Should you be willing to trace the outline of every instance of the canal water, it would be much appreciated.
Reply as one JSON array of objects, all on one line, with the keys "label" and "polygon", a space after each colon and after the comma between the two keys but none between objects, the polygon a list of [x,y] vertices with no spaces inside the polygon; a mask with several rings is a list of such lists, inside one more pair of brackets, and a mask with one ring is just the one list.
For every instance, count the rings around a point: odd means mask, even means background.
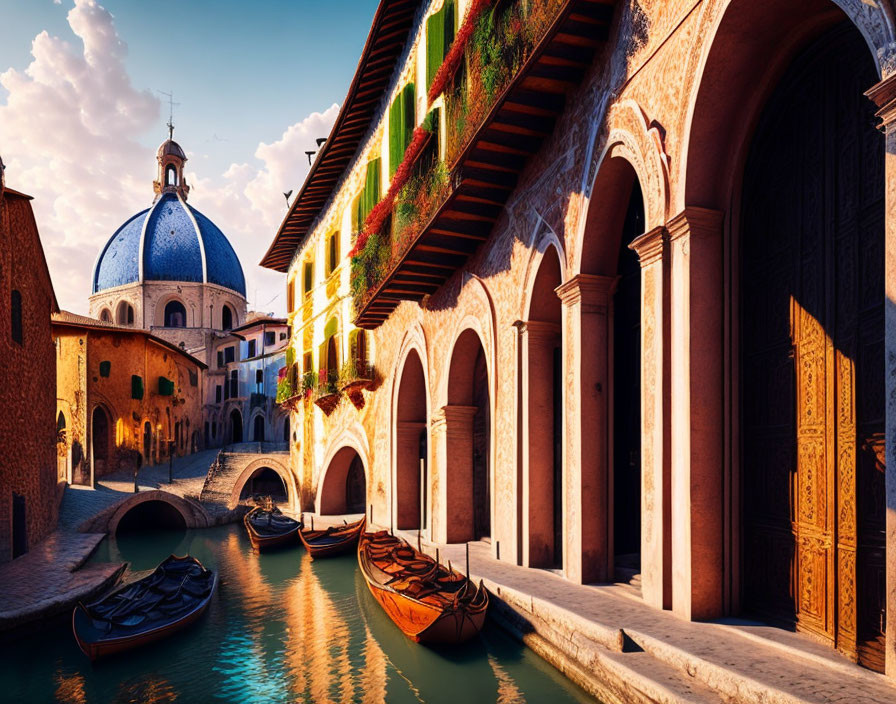
[{"label": "canal water", "polygon": [[77,647],[68,624],[62,623],[12,643],[4,642],[0,668],[0,702],[141,702],[145,703],[256,702],[366,702],[413,702],[465,704],[473,702],[584,702],[592,700],[541,659],[490,622],[477,640],[459,648],[432,648],[412,643],[395,627],[369,593],[353,555],[313,561],[301,547],[262,555],[253,552],[241,524],[201,530],[128,534],[104,541],[90,561],[129,561],[132,570],[149,570],[170,554],[191,554],[220,573],[219,589],[205,617],[193,627],[169,639],[92,665]]}]

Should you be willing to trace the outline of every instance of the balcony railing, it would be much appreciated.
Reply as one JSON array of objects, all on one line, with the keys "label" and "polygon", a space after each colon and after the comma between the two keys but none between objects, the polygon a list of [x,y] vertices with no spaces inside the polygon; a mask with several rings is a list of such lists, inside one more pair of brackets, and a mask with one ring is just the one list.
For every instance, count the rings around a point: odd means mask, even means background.
[{"label": "balcony railing", "polygon": [[[368,217],[359,235],[352,262],[352,289],[357,314],[356,325],[371,328],[381,324],[401,300],[419,300],[437,290],[489,235],[528,158],[536,152],[562,110],[566,94],[579,83],[596,50],[606,38],[613,7],[611,0],[521,0],[493,3],[475,0],[442,67],[435,76],[433,89],[444,93],[446,159],[431,158],[420,132],[432,131],[434,124],[418,128],[384,200]],[[391,209],[385,217],[383,205]]]}]

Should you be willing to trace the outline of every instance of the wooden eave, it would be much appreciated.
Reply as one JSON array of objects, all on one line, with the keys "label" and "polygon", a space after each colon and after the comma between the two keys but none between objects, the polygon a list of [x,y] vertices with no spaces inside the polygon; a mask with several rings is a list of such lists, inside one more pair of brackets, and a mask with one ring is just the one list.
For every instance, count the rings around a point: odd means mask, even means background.
[{"label": "wooden eave", "polygon": [[270,247],[260,262],[261,266],[286,273],[296,250],[302,243],[342,176],[349,167],[363,137],[368,131],[380,101],[389,83],[413,25],[413,20],[419,4],[416,0],[381,0],[376,12],[351,85],[328,138],[319,151],[304,183],[282,223]]},{"label": "wooden eave", "polygon": [[369,329],[379,327],[403,299],[419,301],[438,290],[468,259],[490,235],[522,170],[553,130],[554,125],[564,108],[567,95],[579,85],[597,50],[607,38],[614,8],[614,0],[567,0],[529,58],[495,103],[461,154],[449,168],[451,189],[430,220],[420,231],[394,267],[364,303],[355,320],[357,326]]}]

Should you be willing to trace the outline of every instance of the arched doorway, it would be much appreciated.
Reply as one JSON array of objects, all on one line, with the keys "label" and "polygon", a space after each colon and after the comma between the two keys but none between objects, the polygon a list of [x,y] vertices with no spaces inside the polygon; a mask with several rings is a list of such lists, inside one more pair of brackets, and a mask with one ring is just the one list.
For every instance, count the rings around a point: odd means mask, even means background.
[{"label": "arched doorway", "polygon": [[743,606],[748,612],[819,636],[868,667],[884,670],[885,565],[884,554],[884,143],[873,122],[874,107],[862,95],[877,79],[874,61],[861,34],[846,21],[802,47],[767,101],[751,141],[744,171],[740,241],[741,429],[743,488]]},{"label": "arched doorway", "polygon": [[416,350],[411,350],[405,359],[400,378],[395,419],[396,471],[393,493],[395,497],[395,526],[399,529],[424,529],[429,525],[427,509],[427,427],[426,420],[427,412],[426,383],[421,359]]},{"label": "arched doorway", "polygon": [[105,474],[110,470],[109,463],[110,443],[111,445],[110,430],[111,426],[108,415],[101,406],[96,406],[92,415],[92,452],[94,476],[98,477]]},{"label": "arched doorway", "polygon": [[521,340],[526,378],[524,392],[526,427],[526,447],[523,458],[523,565],[533,567],[562,567],[563,529],[562,405],[561,340],[561,302],[554,289],[561,285],[561,262],[556,249],[551,247],[545,251],[533,283],[527,321],[521,328]]},{"label": "arched doorway", "polygon": [[447,504],[450,508],[446,529],[449,543],[489,538],[491,534],[490,400],[488,371],[484,351],[478,335],[473,329],[466,329],[457,339],[452,354],[448,382],[448,404],[444,409],[446,420],[453,428],[451,432],[458,438],[457,449],[450,448],[447,458],[446,481]]},{"label": "arched doorway", "polygon": [[233,409],[230,414],[231,436],[231,443],[237,444],[243,442],[242,416],[238,409]]},{"label": "arched doorway", "polygon": [[629,246],[633,240],[644,232],[644,203],[639,181],[635,178],[632,185],[622,229],[617,264],[617,281],[613,299],[613,536],[614,578],[619,581],[630,581],[640,572],[641,532],[641,346],[640,342],[641,298],[640,266],[637,255]]},{"label": "arched doorway", "polygon": [[287,487],[280,475],[273,469],[269,467],[259,467],[244,484],[240,494],[241,501],[255,495],[271,496],[275,503],[282,504],[287,504],[289,500]]},{"label": "arched doorway", "polygon": [[252,440],[255,442],[263,442],[265,439],[265,421],[263,415],[256,415],[253,421],[253,435]]},{"label": "arched doorway", "polygon": [[318,493],[318,511],[322,514],[364,513],[366,505],[366,476],[363,461],[353,447],[342,447],[332,458],[322,477]]},{"label": "arched doorway", "polygon": [[146,466],[152,464],[153,439],[152,436],[152,426],[150,422],[146,420],[143,427],[143,461]]}]

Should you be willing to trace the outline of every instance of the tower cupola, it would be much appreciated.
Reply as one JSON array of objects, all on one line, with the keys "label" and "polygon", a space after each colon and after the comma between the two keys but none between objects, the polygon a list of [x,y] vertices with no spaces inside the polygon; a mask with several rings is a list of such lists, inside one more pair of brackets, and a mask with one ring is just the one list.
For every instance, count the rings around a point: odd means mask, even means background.
[{"label": "tower cupola", "polygon": [[158,177],[153,184],[156,197],[165,193],[176,193],[182,200],[186,201],[190,189],[184,178],[184,166],[187,158],[183,150],[178,143],[173,140],[173,129],[169,129],[169,139],[160,145],[157,155],[158,167]]}]

